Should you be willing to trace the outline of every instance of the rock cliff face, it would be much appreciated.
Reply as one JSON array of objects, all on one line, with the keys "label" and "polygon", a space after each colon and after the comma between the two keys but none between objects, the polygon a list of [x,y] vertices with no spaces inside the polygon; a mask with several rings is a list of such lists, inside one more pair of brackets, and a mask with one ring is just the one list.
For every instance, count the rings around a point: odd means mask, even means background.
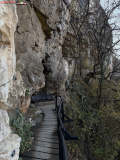
[{"label": "rock cliff face", "polygon": [[[68,3],[60,0],[49,0],[43,1],[35,0],[33,9],[28,1],[26,6],[18,6],[17,9],[18,19],[17,28],[15,34],[15,45],[16,49],[15,50],[17,57],[17,63],[24,82],[27,87],[29,87],[30,95],[41,90],[43,86],[47,93],[52,93],[52,94],[56,93],[57,87],[60,92],[64,92],[65,88],[65,82],[68,76],[68,63],[62,56],[62,46],[64,39],[66,35],[68,24],[70,16],[69,12]],[[56,84],[59,78],[59,84]]]},{"label": "rock cliff face", "polygon": [[[18,20],[17,14],[16,11],[16,7],[13,5],[10,6],[6,5],[0,5],[0,159],[3,160],[10,160],[12,159],[17,160],[19,156],[19,149],[21,138],[14,134],[11,134],[11,130],[9,126],[9,119],[7,111],[8,109],[13,108],[21,101],[21,96],[24,96],[24,90],[20,86],[22,79],[20,75],[20,73],[16,72],[16,59],[15,50],[14,37],[14,33],[16,28],[16,24]],[[13,76],[18,76],[20,79],[16,82],[13,78]]]}]

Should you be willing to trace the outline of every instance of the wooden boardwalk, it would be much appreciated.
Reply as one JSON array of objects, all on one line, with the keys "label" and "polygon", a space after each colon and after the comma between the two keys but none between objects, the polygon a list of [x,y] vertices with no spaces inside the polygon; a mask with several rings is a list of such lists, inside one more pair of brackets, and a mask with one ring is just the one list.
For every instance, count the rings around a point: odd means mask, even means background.
[{"label": "wooden boardwalk", "polygon": [[30,147],[30,151],[26,151],[22,154],[19,156],[24,160],[55,160],[59,160],[59,146],[58,137],[53,134],[57,131],[57,116],[56,111],[53,110],[53,109],[55,106],[54,102],[53,104],[49,104],[47,101],[46,105],[44,105],[40,107],[41,109],[44,113],[45,114],[42,122],[36,126],[34,128],[33,126],[31,131],[33,132],[34,140],[32,146]]}]

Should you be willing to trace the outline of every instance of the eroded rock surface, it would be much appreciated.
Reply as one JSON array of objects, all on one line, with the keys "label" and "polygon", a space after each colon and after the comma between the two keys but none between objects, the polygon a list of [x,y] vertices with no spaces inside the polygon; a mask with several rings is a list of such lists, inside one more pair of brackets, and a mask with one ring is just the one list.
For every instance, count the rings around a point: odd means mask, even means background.
[{"label": "eroded rock surface", "polygon": [[45,35],[42,29],[42,27],[41,23],[38,18],[34,10],[34,8],[31,8],[30,4],[28,3],[24,7],[22,6],[18,6],[17,9],[18,19],[17,28],[15,34],[15,50],[17,57],[17,65],[23,78],[23,80],[24,82],[27,88],[28,86],[31,93],[31,94],[35,92],[37,90],[44,87],[45,83],[45,77],[43,73],[44,67],[43,69],[42,61],[45,56]]},{"label": "eroded rock surface", "polygon": [[67,2],[59,0],[48,0],[44,1],[34,0],[34,8],[31,8],[31,4],[27,2],[27,6],[21,7],[22,6],[17,7],[18,18],[18,22],[17,27],[15,34],[15,43],[16,49],[15,51],[17,55],[17,65],[19,66],[25,85],[30,88],[30,93],[32,94],[41,90],[45,85],[45,90],[49,93],[56,93],[57,89],[61,93],[65,91],[65,82],[68,76],[68,63],[62,56],[62,45],[67,32],[67,29],[70,17],[68,5],[66,5],[72,1]]},{"label": "eroded rock surface", "polygon": [[[20,81],[14,81],[13,76],[17,77],[19,73],[16,73],[16,58],[15,51],[14,38],[14,34],[16,27],[17,19],[18,21],[16,10],[16,6],[14,5],[7,5],[1,4],[0,7],[0,159],[3,160],[18,160],[19,154],[19,148],[21,139],[18,135],[12,134],[11,135],[11,130],[9,124],[9,119],[8,115],[7,110],[8,109],[16,107],[19,103],[15,103],[20,100],[21,96],[24,96],[24,89],[20,89]],[[15,154],[11,157],[12,154],[15,149]],[[22,81],[22,76],[21,79]]]}]

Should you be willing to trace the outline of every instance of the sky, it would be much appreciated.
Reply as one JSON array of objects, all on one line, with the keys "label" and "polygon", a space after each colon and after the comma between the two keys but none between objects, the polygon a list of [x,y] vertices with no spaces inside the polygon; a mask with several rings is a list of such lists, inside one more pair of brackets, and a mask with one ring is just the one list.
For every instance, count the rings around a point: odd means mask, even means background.
[{"label": "sky", "polygon": [[[115,23],[117,26],[117,28],[120,27],[120,7],[118,8],[114,11],[110,20],[109,19],[109,23],[113,29],[113,27],[112,23]],[[105,10],[109,3],[109,9],[111,6],[113,1],[116,3],[119,1],[117,0],[100,0],[100,2],[103,8],[104,8]],[[120,31],[116,30],[118,31],[113,31],[113,43],[115,43],[119,38],[120,40]],[[118,57],[120,58],[119,55],[120,57],[120,49],[119,51],[115,51]],[[114,48],[116,49],[117,47],[117,50],[120,46],[120,43],[118,43],[118,45]]]}]

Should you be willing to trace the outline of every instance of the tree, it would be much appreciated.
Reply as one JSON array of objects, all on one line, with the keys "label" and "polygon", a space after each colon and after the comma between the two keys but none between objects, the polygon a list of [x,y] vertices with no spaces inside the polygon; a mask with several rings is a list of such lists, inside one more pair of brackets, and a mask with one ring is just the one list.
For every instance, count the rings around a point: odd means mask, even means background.
[{"label": "tree", "polygon": [[82,67],[82,63],[81,50],[81,45],[84,33],[83,34],[83,29],[82,29],[86,22],[86,20],[90,13],[89,10],[89,6],[90,0],[74,0],[72,1],[71,16],[70,23],[72,28],[74,32],[74,34],[76,38],[77,45],[79,57],[80,65],[80,77],[82,74],[82,70],[81,72]]},{"label": "tree", "polygon": [[[76,119],[76,121],[73,126],[70,126],[70,130],[72,133],[75,129],[75,133],[79,134],[80,140],[78,145],[79,155],[80,155],[82,151],[82,159],[85,155],[87,160],[115,160],[117,157],[117,153],[120,147],[119,125],[120,111],[119,106],[120,104],[118,100],[120,96],[120,92],[118,86],[118,84],[113,81],[107,81],[108,77],[111,77],[114,73],[118,72],[119,63],[115,63],[112,65],[113,56],[120,47],[116,48],[120,41],[119,35],[115,41],[112,40],[116,33],[119,34],[120,29],[116,22],[111,20],[119,17],[119,15],[114,16],[113,12],[114,13],[120,5],[120,1],[115,1],[113,0],[111,4],[106,3],[106,7],[107,8],[103,9],[98,1],[94,1],[92,0],[87,3],[89,1],[83,1],[83,3],[79,3],[79,1],[75,0],[72,7],[74,8],[71,19],[71,25],[74,31],[78,45],[78,49],[80,61],[80,66],[82,61],[81,50],[81,43],[87,42],[86,48],[90,51],[92,63],[93,67],[92,74],[95,76],[92,82],[86,84],[81,78],[76,81],[74,88],[71,94],[70,104],[66,107],[66,111],[72,116]],[[80,76],[82,75],[81,68],[80,69]],[[75,149],[75,143],[74,147]]]}]

